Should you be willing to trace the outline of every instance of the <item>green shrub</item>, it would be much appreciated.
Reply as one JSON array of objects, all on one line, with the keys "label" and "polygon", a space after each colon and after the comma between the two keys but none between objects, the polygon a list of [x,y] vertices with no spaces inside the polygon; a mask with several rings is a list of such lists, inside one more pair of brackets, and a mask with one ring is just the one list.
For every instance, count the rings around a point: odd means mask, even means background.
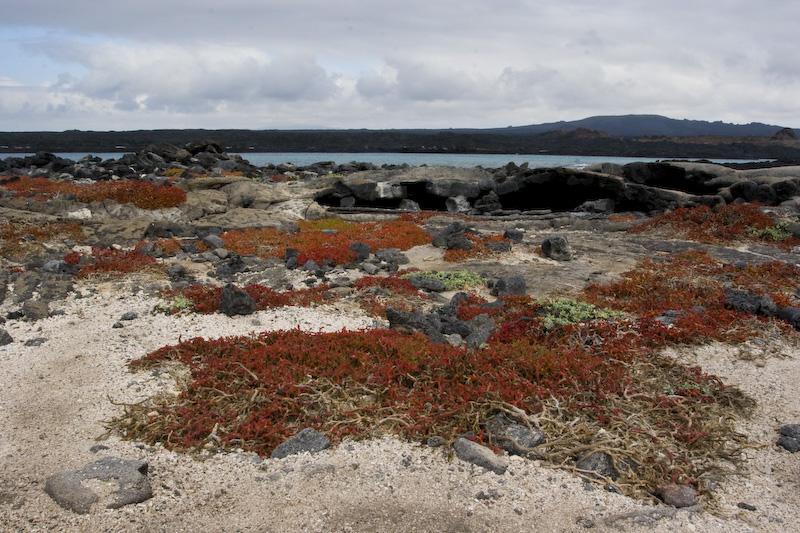
[{"label": "green shrub", "polygon": [[413,277],[428,279],[435,279],[443,282],[447,291],[459,290],[480,285],[482,285],[485,281],[481,275],[475,272],[467,270],[454,270],[452,271],[417,271],[404,274],[400,277],[407,279]]}]

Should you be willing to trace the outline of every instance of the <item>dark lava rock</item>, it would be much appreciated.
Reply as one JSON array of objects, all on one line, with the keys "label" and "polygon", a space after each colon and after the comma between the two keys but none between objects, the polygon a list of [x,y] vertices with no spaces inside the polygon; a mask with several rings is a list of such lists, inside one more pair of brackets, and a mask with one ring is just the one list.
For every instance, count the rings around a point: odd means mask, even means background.
[{"label": "dark lava rock", "polygon": [[494,330],[494,327],[482,327],[471,332],[464,340],[468,348],[478,348],[482,345],[487,342]]},{"label": "dark lava rock", "polygon": [[82,481],[95,479],[106,482],[115,479],[119,485],[119,489],[112,492],[113,498],[106,508],[116,509],[129,504],[140,503],[152,497],[152,490],[147,477],[148,465],[145,461],[123,459],[112,457],[107,457],[86,465],[82,470],[69,470],[60,472],[51,476],[46,480],[45,491],[50,496],[62,507],[80,514],[86,514],[91,510],[91,506],[100,499],[98,495],[82,485]]},{"label": "dark lava rock", "polygon": [[468,228],[459,222],[453,222],[444,228],[433,237],[432,243],[435,247],[447,249],[452,249],[471,250],[475,245],[464,235],[469,231]]},{"label": "dark lava rock", "polygon": [[134,311],[128,311],[123,314],[120,318],[120,320],[125,321],[131,321],[137,319],[139,314]]},{"label": "dark lava rock", "polygon": [[788,424],[781,427],[779,431],[780,432],[780,436],[776,444],[782,447],[792,453],[797,453],[800,449],[800,424]]},{"label": "dark lava rock", "polygon": [[277,446],[273,451],[270,457],[274,459],[278,459],[305,452],[312,454],[317,453],[330,447],[331,442],[328,438],[312,428],[305,428],[298,433],[293,437]]},{"label": "dark lava rock", "polygon": [[0,346],[4,346],[13,342],[14,342],[13,339],[7,331],[6,329],[0,328]]},{"label": "dark lava rock", "polygon": [[49,273],[58,274],[66,274],[71,275],[76,273],[80,269],[80,265],[71,265],[62,260],[52,260],[47,262],[42,266],[42,270]]},{"label": "dark lava rock", "polygon": [[474,206],[475,210],[480,214],[488,214],[502,210],[500,199],[494,191],[489,191],[487,194],[475,201]]},{"label": "dark lava rock", "polygon": [[777,316],[782,319],[787,321],[795,328],[800,330],[800,308],[794,307],[784,307],[778,311]]},{"label": "dark lava rock", "polygon": [[216,276],[222,279],[230,277],[237,273],[242,272],[247,269],[247,265],[240,255],[231,252],[225,262],[217,266],[216,271]]},{"label": "dark lava rock", "polygon": [[462,437],[453,444],[453,448],[459,459],[487,469],[501,475],[506,471],[508,464],[506,459],[498,456],[489,448]]},{"label": "dark lava rock", "polygon": [[349,250],[355,252],[357,262],[362,262],[368,258],[369,258],[371,251],[370,247],[366,243],[360,242],[355,242],[348,247]]},{"label": "dark lava rock", "polygon": [[526,295],[527,289],[525,279],[521,276],[510,276],[501,278],[496,281],[492,290],[492,294],[496,296],[517,295]]},{"label": "dark lava rock", "polygon": [[45,318],[47,318],[50,314],[49,302],[45,300],[28,300],[22,304],[22,311],[26,319],[33,321]]},{"label": "dark lava rock", "polygon": [[542,245],[542,250],[545,256],[558,261],[572,261],[573,255],[571,247],[566,236],[562,235],[554,235],[545,239]]},{"label": "dark lava rock", "polygon": [[761,307],[761,296],[752,292],[743,290],[731,290],[726,294],[725,301],[725,305],[732,308],[737,311],[745,313],[755,314],[759,312]]},{"label": "dark lava rock", "polygon": [[409,263],[408,257],[403,254],[399,248],[384,248],[376,251],[375,256],[380,260],[391,264],[400,265]]},{"label": "dark lava rock", "polygon": [[186,278],[187,272],[184,266],[179,264],[175,264],[166,269],[166,273],[169,278],[173,281],[178,281]]},{"label": "dark lava rock", "polygon": [[210,249],[225,248],[225,243],[221,237],[217,235],[212,234],[208,234],[202,238],[202,242]]},{"label": "dark lava rock", "polygon": [[613,480],[619,479],[620,473],[617,469],[613,459],[607,452],[594,452],[583,457],[575,466],[579,469],[588,472],[587,476],[597,479],[601,476]]},{"label": "dark lava rock", "polygon": [[249,315],[256,311],[258,306],[256,301],[245,291],[235,287],[231,282],[223,287],[220,297],[219,304],[219,310],[228,316],[241,315]]},{"label": "dark lava rock", "polygon": [[697,494],[696,490],[691,487],[685,485],[669,484],[659,486],[654,493],[666,504],[679,508],[690,507],[696,505],[696,500]]},{"label": "dark lava rock", "polygon": [[299,265],[298,259],[300,252],[296,249],[287,247],[285,250],[285,257],[284,255],[285,267],[288,269],[296,269]]},{"label": "dark lava rock", "polygon": [[419,332],[428,336],[433,342],[442,343],[446,342],[441,332],[441,324],[439,320],[431,315],[427,315],[417,311],[410,312],[404,311],[389,307],[386,310],[386,316],[391,329],[406,332]]},{"label": "dark lava rock", "polygon": [[504,238],[512,242],[521,243],[524,237],[524,232],[521,230],[511,228],[513,229],[506,229],[503,234]]},{"label": "dark lava rock", "polygon": [[539,429],[516,423],[508,418],[503,413],[499,413],[487,421],[485,428],[492,443],[499,446],[511,454],[518,455],[524,455],[528,453],[535,447],[545,442],[546,439],[544,433]]},{"label": "dark lava rock", "polygon": [[486,243],[487,249],[492,252],[499,253],[503,253],[511,251],[512,247],[510,243],[501,241],[499,242],[490,242]]}]

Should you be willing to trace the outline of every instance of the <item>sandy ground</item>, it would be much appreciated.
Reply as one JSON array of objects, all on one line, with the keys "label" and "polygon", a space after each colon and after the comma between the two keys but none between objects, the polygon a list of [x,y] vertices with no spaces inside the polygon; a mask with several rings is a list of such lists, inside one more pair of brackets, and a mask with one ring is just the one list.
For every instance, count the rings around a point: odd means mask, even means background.
[{"label": "sandy ground", "polygon": [[[0,531],[376,531],[508,532],[533,531],[701,531],[705,532],[798,531],[796,514],[800,500],[800,457],[774,447],[779,424],[800,422],[800,397],[795,390],[800,377],[799,354],[779,341],[751,348],[756,359],[743,360],[739,349],[719,345],[672,352],[676,357],[700,365],[757,398],[759,406],[752,422],[743,427],[754,443],[744,475],[731,477],[714,489],[722,512],[714,515],[698,508],[682,510],[631,500],[539,463],[512,457],[508,471],[502,477],[445,455],[442,450],[385,437],[366,442],[347,442],[314,456],[304,455],[269,461],[244,453],[218,454],[202,460],[110,436],[103,441],[104,422],[121,412],[112,402],[134,402],[173,384],[167,374],[129,373],[124,364],[164,345],[199,335],[208,338],[298,327],[310,331],[369,327],[373,321],[350,311],[328,307],[260,312],[247,317],[229,318],[222,315],[181,317],[150,313],[156,299],[107,284],[83,289],[85,296],[53,304],[65,313],[36,322],[11,321],[5,326],[16,342],[0,349]],[[146,502],[112,511],[97,505],[89,515],[77,515],[58,506],[44,491],[45,478],[61,470],[79,468],[106,455],[148,461],[154,497]],[[111,327],[125,311],[136,311],[140,317],[117,330]],[[39,338],[48,339],[38,346],[26,346],[24,342]],[[754,512],[737,507],[740,502],[757,507]],[[109,447],[93,453],[90,448],[98,444]]]}]

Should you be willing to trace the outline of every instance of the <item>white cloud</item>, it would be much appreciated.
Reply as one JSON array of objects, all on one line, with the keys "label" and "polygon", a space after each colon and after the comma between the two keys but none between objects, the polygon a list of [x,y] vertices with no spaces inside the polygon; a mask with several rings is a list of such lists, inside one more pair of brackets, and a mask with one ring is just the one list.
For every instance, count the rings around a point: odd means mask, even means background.
[{"label": "white cloud", "polygon": [[15,129],[127,129],[165,127],[373,127],[490,127],[568,119],[598,114],[660,113],[683,118],[759,121],[800,126],[795,95],[800,74],[800,57],[793,47],[800,4],[789,0],[773,0],[768,8],[741,0],[730,0],[724,7],[686,0],[649,4],[628,0],[605,4],[587,0],[548,2],[517,0],[441,2],[420,1],[232,0],[224,5],[206,0],[76,1],[29,0],[4,10],[0,26],[0,125]]}]

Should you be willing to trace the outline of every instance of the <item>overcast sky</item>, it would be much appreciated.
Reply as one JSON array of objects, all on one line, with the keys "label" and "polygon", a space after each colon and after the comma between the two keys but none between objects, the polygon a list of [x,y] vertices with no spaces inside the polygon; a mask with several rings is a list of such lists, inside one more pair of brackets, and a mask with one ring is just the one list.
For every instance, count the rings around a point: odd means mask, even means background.
[{"label": "overcast sky", "polygon": [[676,118],[800,127],[800,1],[668,0],[547,0],[225,0],[0,0],[0,131],[122,130],[168,128],[237,128],[260,129],[316,128],[503,127],[617,114],[659,114]]}]

